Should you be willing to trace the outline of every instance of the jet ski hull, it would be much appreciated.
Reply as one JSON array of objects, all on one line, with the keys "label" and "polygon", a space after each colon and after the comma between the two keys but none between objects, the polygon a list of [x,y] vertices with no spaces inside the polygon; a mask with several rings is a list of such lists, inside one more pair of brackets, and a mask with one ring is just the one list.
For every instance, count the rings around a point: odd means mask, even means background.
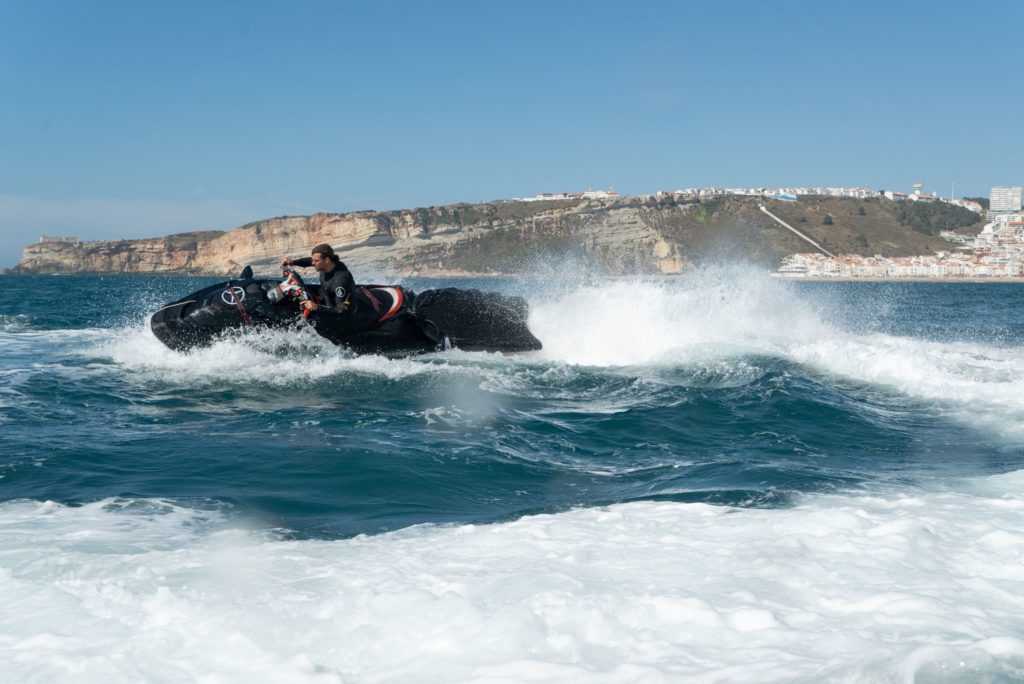
[{"label": "jet ski hull", "polygon": [[[528,310],[526,301],[520,297],[456,288],[442,288],[417,294],[402,288],[401,305],[388,307],[376,323],[355,332],[326,321],[313,321],[317,333],[334,343],[346,347],[359,354],[380,354],[388,356],[407,356],[451,348],[508,353],[538,350],[543,345],[529,330],[526,321]],[[277,295],[277,281],[245,277],[209,286],[164,306],[151,316],[150,323],[154,335],[169,348],[180,352],[210,345],[227,331],[249,328],[292,328],[302,320],[298,301]],[[384,297],[397,289],[378,286],[366,286]]]}]

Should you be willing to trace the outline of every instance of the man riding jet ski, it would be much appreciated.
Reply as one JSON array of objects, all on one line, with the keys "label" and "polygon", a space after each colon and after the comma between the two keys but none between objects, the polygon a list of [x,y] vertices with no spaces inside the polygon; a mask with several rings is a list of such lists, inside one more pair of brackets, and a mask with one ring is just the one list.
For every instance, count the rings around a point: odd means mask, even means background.
[{"label": "man riding jet ski", "polygon": [[315,325],[322,320],[325,328],[329,328],[336,333],[346,330],[354,333],[368,328],[381,321],[380,301],[366,288],[358,288],[351,273],[329,244],[319,244],[313,248],[310,257],[295,259],[283,258],[281,266],[314,267],[322,275],[317,298],[307,298],[299,303],[304,316]]},{"label": "man riding jet ski", "polygon": [[[404,287],[372,285],[356,286],[349,271],[326,244],[307,259],[283,260],[285,278],[281,282],[253,278],[252,269],[246,266],[238,279],[212,285],[165,306],[152,315],[150,323],[155,336],[172,349],[182,351],[210,344],[225,331],[252,327],[289,328],[306,319],[322,337],[360,353],[400,356],[456,348],[466,350],[510,353],[538,350],[542,345],[527,327],[528,306],[524,298],[474,290],[443,288],[416,293]],[[324,278],[319,289],[307,288],[300,275],[287,267],[313,265],[315,259]]]}]

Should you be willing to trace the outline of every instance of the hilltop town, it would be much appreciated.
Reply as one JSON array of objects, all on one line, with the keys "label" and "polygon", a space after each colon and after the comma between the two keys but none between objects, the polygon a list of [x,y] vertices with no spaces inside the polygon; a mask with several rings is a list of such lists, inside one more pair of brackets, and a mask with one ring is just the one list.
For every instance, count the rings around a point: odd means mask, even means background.
[{"label": "hilltop town", "polygon": [[[992,188],[986,214],[987,222],[978,235],[967,235],[951,230],[941,230],[938,236],[957,246],[952,250],[940,250],[930,254],[896,257],[877,254],[870,256],[859,254],[833,255],[822,251],[799,253],[788,256],[777,271],[778,276],[796,278],[862,278],[979,279],[990,278],[1015,279],[1024,277],[1024,218],[1021,187],[1001,186]],[[882,193],[889,199],[908,202],[945,202],[966,208],[979,214],[985,211],[980,203],[968,200],[952,200],[924,194],[917,183],[914,194]]]}]

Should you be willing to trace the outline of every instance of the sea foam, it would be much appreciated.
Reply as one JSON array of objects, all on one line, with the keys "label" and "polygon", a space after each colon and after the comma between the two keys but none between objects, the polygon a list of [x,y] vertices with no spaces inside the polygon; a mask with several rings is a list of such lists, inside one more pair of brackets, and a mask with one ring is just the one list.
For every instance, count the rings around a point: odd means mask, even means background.
[{"label": "sea foam", "polygon": [[165,501],[108,500],[79,507],[25,501],[0,504],[0,660],[11,680],[79,681],[539,682],[1015,681],[1024,676],[1024,533],[1024,471],[967,481],[943,490],[807,497],[791,509],[738,509],[695,504],[646,502],[528,517],[504,524],[414,527],[392,533],[333,541],[288,541],[245,529],[221,511],[184,508]]},{"label": "sea foam", "polygon": [[999,433],[1016,443],[1024,438],[1024,348],[1020,346],[933,340],[876,332],[877,323],[865,307],[858,316],[838,312],[829,296],[794,287],[750,266],[736,265],[701,269],[685,277],[668,281],[616,281],[570,287],[533,303],[530,324],[545,346],[539,356],[551,362],[607,368],[624,367],[642,376],[664,366],[712,367],[725,361],[726,373],[736,373],[744,362],[763,356],[792,361],[830,380],[873,385],[918,400],[930,401],[937,411],[970,425]]}]

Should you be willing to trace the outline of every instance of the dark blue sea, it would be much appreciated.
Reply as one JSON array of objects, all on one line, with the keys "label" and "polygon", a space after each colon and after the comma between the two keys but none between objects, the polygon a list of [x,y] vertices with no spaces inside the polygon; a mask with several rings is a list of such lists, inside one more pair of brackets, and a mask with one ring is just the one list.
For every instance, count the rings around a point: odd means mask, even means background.
[{"label": "dark blue sea", "polygon": [[453,285],[524,295],[542,352],[508,356],[452,351],[396,360],[353,355],[306,330],[252,332],[185,355],[163,347],[147,328],[150,312],[218,279],[172,276],[4,276],[0,284],[0,680],[106,682],[1024,682],[1024,285],[1005,283],[830,283],[781,281],[752,266],[725,264],[668,280],[404,280],[414,290]]}]

